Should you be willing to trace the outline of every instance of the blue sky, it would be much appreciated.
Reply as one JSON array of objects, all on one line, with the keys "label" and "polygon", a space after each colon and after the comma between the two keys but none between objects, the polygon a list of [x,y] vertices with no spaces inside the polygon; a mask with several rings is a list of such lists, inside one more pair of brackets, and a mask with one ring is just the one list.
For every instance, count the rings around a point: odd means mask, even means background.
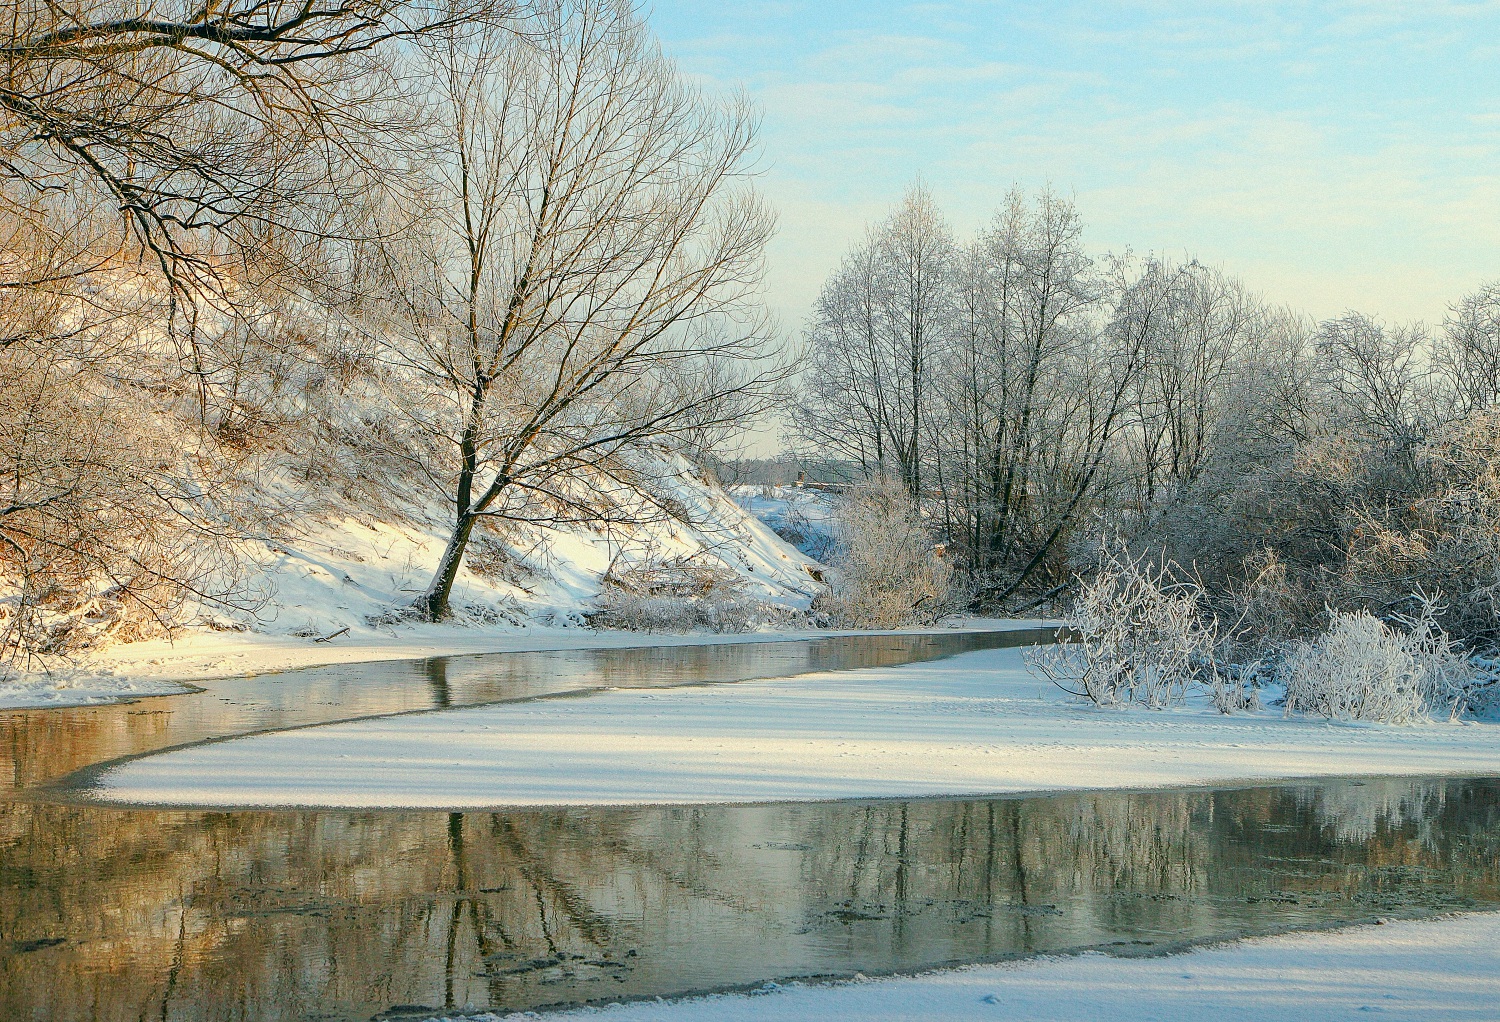
[{"label": "blue sky", "polygon": [[1392,319],[1440,320],[1449,301],[1500,273],[1500,0],[1300,3],[1250,0],[1050,2],[1031,3],[760,0],[653,0],[650,21],[684,71],[718,87],[741,86],[763,109],[764,191],[781,213],[781,230],[771,250],[770,301],[789,330],[798,331],[820,283],[849,245],[921,174],[961,235],[983,225],[1011,186],[1052,187],[1076,199],[1094,249],[1191,255],[1229,270],[1269,298],[1323,317],[1356,308]]}]

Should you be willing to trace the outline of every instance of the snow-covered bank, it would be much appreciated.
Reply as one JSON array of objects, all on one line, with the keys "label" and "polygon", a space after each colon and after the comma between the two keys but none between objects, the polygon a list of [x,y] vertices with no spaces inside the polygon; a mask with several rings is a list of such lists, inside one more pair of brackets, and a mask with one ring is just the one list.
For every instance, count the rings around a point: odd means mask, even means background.
[{"label": "snow-covered bank", "polygon": [[472,808],[507,805],[700,803],[1005,793],[1042,790],[1180,785],[1206,782],[1338,775],[1500,773],[1500,725],[1478,723],[1401,727],[1328,723],[1308,718],[1283,719],[1276,711],[1225,717],[1203,707],[1166,712],[1101,710],[1071,702],[1025,670],[1019,648],[972,653],[934,663],[802,676],[794,679],[657,691],[616,691],[578,699],[494,706],[318,727],[192,748],[128,763],[103,775],[99,794],[109,800],[186,805]]},{"label": "snow-covered bank", "polygon": [[0,709],[59,708],[111,703],[153,696],[181,694],[192,691],[191,687],[164,678],[129,675],[118,677],[97,671],[70,672],[58,674],[30,674],[17,679],[0,680]]},{"label": "snow-covered bank", "polygon": [[787,541],[808,556],[825,561],[833,549],[837,527],[838,496],[813,487],[739,485],[728,490],[745,509]]},{"label": "snow-covered bank", "polygon": [[427,625],[393,619],[429,582],[447,538],[440,514],[431,522],[346,517],[297,523],[284,535],[245,545],[246,588],[266,601],[253,612],[203,611],[198,622],[171,638],[82,649],[70,660],[50,658],[46,670],[10,671],[0,662],[0,707],[62,706],[184,691],[183,682],[322,665],[455,654],[608,645],[667,644],[653,634],[597,635],[585,625],[607,591],[629,587],[642,571],[714,579],[714,594],[746,608],[764,608],[773,628],[793,624],[815,595],[820,564],[800,553],[684,460],[674,458],[663,471],[664,501],[675,513],[645,523],[608,529],[515,525],[501,532],[487,526],[476,533],[454,589],[455,624]]},{"label": "snow-covered bank", "polygon": [[[1433,921],[1398,922],[1337,932],[1290,935],[1204,949],[1166,958],[1120,959],[1094,954],[827,986],[768,987],[761,996],[728,995],[673,1002],[646,1002],[546,1016],[561,1020],[585,1016],[611,1022],[803,1022],[814,1019],[859,1019],[865,1022],[988,1020],[995,1022],[1074,1022],[1097,1019],[1112,1022],[1199,1022],[1206,1019],[1232,1019],[1238,1022],[1352,1022],[1372,1017],[1447,1022],[1496,1019],[1500,991],[1500,915],[1488,914]],[[500,1016],[480,1015],[473,1022],[488,1022]]]}]

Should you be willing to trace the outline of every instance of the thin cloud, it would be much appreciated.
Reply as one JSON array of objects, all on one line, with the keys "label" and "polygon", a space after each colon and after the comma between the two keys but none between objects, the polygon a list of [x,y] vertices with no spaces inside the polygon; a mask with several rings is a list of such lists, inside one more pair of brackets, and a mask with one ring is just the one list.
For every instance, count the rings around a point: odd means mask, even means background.
[{"label": "thin cloud", "polygon": [[[1188,7],[1164,0],[1008,5],[962,0],[922,3],[787,3],[705,9],[691,0],[658,5],[668,46],[694,73],[743,84],[765,110],[766,192],[783,210],[783,229],[771,257],[795,270],[772,269],[773,300],[786,310],[809,301],[819,281],[914,176],[923,173],[959,229],[979,227],[1014,182],[1074,193],[1098,246],[1197,252],[1256,276],[1273,299],[1306,300],[1311,311],[1360,306],[1392,318],[1435,317],[1476,276],[1500,277],[1500,108],[1489,97],[1500,68],[1500,2],[1399,4],[1362,0],[1329,3],[1208,0]],[[1284,296],[1267,286],[1294,281]]]}]

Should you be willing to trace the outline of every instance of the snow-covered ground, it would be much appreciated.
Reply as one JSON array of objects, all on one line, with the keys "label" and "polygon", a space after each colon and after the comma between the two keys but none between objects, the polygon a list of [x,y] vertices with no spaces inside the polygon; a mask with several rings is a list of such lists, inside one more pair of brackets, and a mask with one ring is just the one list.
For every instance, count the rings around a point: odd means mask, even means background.
[{"label": "snow-covered ground", "polygon": [[639,565],[681,562],[704,564],[736,578],[745,598],[789,610],[806,609],[818,588],[813,576],[820,566],[785,542],[726,493],[679,459],[669,487],[681,516],[608,532],[519,526],[504,536],[476,533],[455,589],[456,624],[426,625],[381,620],[424,590],[446,541],[441,528],[352,518],[326,522],[250,551],[249,589],[262,593],[266,601],[254,616],[213,614],[171,638],[104,647],[67,663],[8,677],[0,670],[0,707],[64,706],[186,691],[183,682],[320,665],[453,654],[609,645],[668,644],[671,637],[591,632],[584,616],[596,606],[606,574]]},{"label": "snow-covered ground", "polygon": [[812,487],[738,485],[729,491],[745,509],[805,554],[824,561],[831,552],[835,541],[838,498],[834,495]]},{"label": "snow-covered ground", "polygon": [[136,760],[104,774],[99,795],[110,800],[180,805],[472,808],[505,805],[644,804],[983,794],[1061,789],[1126,788],[1292,777],[1500,772],[1500,725],[1474,722],[1401,727],[1282,718],[1277,711],[1222,717],[1203,705],[1170,711],[1100,710],[1073,702],[1026,671],[1020,649],[1001,649],[918,665],[810,675],[782,680],[652,691],[614,691],[593,696],[378,719],[241,739]]},{"label": "snow-covered ground", "polygon": [[[560,1021],[585,1016],[609,1022],[804,1022],[808,1020],[858,1019],[862,1022],[970,1022],[975,1019],[996,1022],[1200,1022],[1220,1019],[1241,1022],[1353,1022],[1374,1018],[1432,1022],[1479,1022],[1500,1016],[1500,915],[1484,914],[1437,921],[1398,922],[1341,931],[1280,936],[1152,959],[1122,959],[1093,954],[825,986],[766,987],[758,996],[726,995],[672,1002],[645,1002],[546,1016]],[[487,1022],[499,1016],[479,1015],[474,1022]]]}]

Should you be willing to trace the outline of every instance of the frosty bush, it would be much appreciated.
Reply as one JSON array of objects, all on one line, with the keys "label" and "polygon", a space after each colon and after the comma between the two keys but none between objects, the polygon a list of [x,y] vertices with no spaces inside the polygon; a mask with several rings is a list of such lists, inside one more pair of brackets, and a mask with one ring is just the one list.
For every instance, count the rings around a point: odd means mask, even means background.
[{"label": "frosty bush", "polygon": [[708,597],[687,597],[612,591],[601,597],[599,609],[588,615],[589,624],[598,628],[645,632],[683,632],[706,631],[721,633],[742,633],[750,631],[761,621],[765,608],[761,601],[726,596]]},{"label": "frosty bush", "polygon": [[830,590],[819,596],[814,608],[825,612],[839,626],[884,628],[931,622],[947,610],[952,569],[936,552],[917,503],[898,480],[877,479],[852,491],[838,516],[838,552],[834,558]]},{"label": "frosty bush", "polygon": [[1432,601],[1424,601],[1420,616],[1406,621],[1410,631],[1402,632],[1364,610],[1353,613],[1332,612],[1329,629],[1314,640],[1294,644],[1280,671],[1286,687],[1286,711],[1313,713],[1333,719],[1409,723],[1430,718],[1435,711],[1455,716],[1466,710],[1477,675],[1474,667],[1435,621],[1437,613]]},{"label": "frosty bush", "polygon": [[723,633],[745,633],[761,625],[786,625],[789,610],[747,595],[741,576],[710,558],[676,557],[663,559],[648,558],[641,563],[625,568],[614,566],[606,573],[597,609],[587,616],[590,624],[599,628],[647,632],[709,631]]},{"label": "frosty bush", "polygon": [[1066,691],[1101,705],[1140,703],[1159,709],[1181,701],[1192,684],[1202,682],[1218,695],[1222,710],[1245,708],[1251,697],[1219,674],[1214,657],[1218,631],[1217,620],[1202,613],[1203,587],[1196,581],[1174,581],[1167,566],[1148,563],[1144,556],[1133,557],[1125,550],[1105,549],[1097,573],[1089,580],[1081,580],[1078,598],[1065,624],[1075,640],[1069,644],[1038,648],[1026,656],[1030,668]]}]

